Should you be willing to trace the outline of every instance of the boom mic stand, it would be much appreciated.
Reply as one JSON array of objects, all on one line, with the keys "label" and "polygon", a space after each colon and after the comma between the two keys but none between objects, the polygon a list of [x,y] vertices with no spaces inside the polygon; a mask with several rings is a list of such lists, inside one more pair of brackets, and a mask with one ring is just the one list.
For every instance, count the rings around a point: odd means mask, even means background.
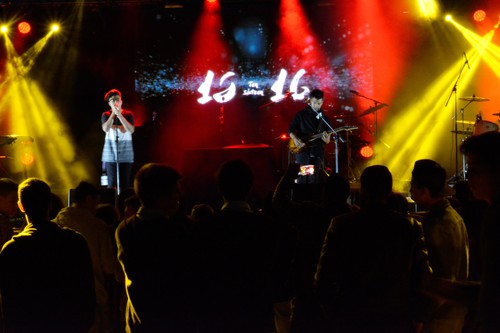
[{"label": "boom mic stand", "polygon": [[339,172],[338,150],[338,140],[340,140],[344,144],[344,140],[339,136],[337,131],[335,131],[332,127],[323,117],[321,113],[315,110],[311,107],[312,110],[317,113],[316,117],[317,119],[321,119],[326,125],[334,135],[333,135],[335,146],[335,170],[337,175]]},{"label": "boom mic stand", "polygon": [[378,141],[388,148],[390,148],[390,146],[379,138],[378,131],[378,110],[388,106],[388,104],[379,101],[361,94],[356,91],[351,90],[350,92],[360,97],[374,102],[374,106],[371,107],[364,111],[360,116],[361,117],[365,116],[369,114],[374,114],[374,133],[372,134],[375,139],[375,141]]},{"label": "boom mic stand", "polygon": [[[459,180],[458,159],[458,128],[457,124],[458,116],[458,102],[457,91],[458,83],[461,77],[463,71],[466,65],[469,65],[467,58],[465,60],[460,70],[457,78],[455,82],[448,98],[446,102],[445,107],[446,108],[452,96],[454,96],[454,113],[453,117],[454,123],[454,134],[455,156],[455,180]],[[462,171],[463,175],[463,179],[465,179],[465,166]]]}]

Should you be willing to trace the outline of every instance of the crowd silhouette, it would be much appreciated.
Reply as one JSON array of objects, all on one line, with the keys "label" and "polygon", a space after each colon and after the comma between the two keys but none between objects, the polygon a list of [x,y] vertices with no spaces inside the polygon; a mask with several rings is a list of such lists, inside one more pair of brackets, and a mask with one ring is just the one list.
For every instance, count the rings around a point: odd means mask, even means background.
[{"label": "crowd silhouette", "polygon": [[[284,172],[266,202],[257,207],[249,199],[255,175],[260,174],[241,159],[224,161],[215,176],[222,204],[219,208],[203,202],[185,208],[181,183],[182,176],[175,168],[157,163],[144,164],[133,176],[133,189],[122,191],[116,205],[100,202],[100,188],[84,180],[75,188],[71,204],[66,208],[44,180],[30,177],[19,184],[10,179],[0,179],[0,296],[2,332],[183,333],[479,333],[500,332],[500,156],[490,152],[500,150],[500,133],[489,132],[468,138],[460,148],[467,159],[467,181],[457,182],[451,189],[445,170],[434,160],[415,160],[409,193],[394,193],[391,171],[384,165],[367,166],[362,172],[358,191],[340,174],[332,174],[319,184],[297,184],[299,165],[292,162]],[[409,206],[407,195],[414,200],[416,206]]]}]

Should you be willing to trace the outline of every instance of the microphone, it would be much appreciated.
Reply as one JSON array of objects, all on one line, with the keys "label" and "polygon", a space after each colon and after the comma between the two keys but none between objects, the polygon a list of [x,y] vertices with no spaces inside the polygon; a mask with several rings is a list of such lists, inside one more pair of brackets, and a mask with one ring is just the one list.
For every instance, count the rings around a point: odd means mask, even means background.
[{"label": "microphone", "polygon": [[467,65],[470,70],[470,67],[468,59],[466,55],[466,53],[464,50],[463,54],[465,58],[466,62],[465,62]]},{"label": "microphone", "polygon": [[359,93],[357,91],[353,90],[349,90],[352,94],[359,95]]}]

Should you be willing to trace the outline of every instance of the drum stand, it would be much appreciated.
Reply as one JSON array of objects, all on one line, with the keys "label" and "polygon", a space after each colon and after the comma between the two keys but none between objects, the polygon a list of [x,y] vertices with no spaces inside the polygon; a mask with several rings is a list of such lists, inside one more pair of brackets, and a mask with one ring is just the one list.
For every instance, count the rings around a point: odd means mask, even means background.
[{"label": "drum stand", "polygon": [[[466,137],[465,125],[464,114],[465,109],[473,102],[469,101],[460,111],[461,121],[462,125],[461,142],[462,143],[465,141]],[[463,180],[466,180],[466,163],[465,154],[462,154],[462,174]],[[458,133],[455,133],[456,150],[456,154],[458,157],[458,150],[459,150],[457,137],[458,139]],[[458,128],[457,123],[457,119],[455,119],[455,128]],[[458,175],[459,171],[457,171]]]}]

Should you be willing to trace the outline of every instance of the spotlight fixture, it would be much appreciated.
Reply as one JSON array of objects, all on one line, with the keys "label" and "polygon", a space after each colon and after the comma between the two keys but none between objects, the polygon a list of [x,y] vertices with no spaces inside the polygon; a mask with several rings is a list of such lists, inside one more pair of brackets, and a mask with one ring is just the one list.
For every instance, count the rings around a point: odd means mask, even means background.
[{"label": "spotlight fixture", "polygon": [[419,0],[418,2],[420,10],[422,16],[429,19],[434,19],[438,16],[439,12],[439,5],[437,1],[433,0]]},{"label": "spotlight fixture", "polygon": [[21,158],[21,161],[22,165],[26,166],[30,166],[34,164],[35,159],[34,155],[31,153],[24,153]]},{"label": "spotlight fixture", "polygon": [[60,26],[57,24],[53,24],[51,27],[51,31],[54,32],[58,32],[60,30]]},{"label": "spotlight fixture", "polygon": [[8,32],[8,27],[7,25],[3,25],[0,27],[0,31],[5,34],[6,33]]},{"label": "spotlight fixture", "polygon": [[476,10],[473,14],[473,19],[477,22],[483,22],[485,20],[486,16],[486,12],[483,10]]},{"label": "spotlight fixture", "polygon": [[374,151],[372,147],[368,145],[364,145],[359,151],[360,156],[361,156],[364,158],[370,158],[374,155]]},{"label": "spotlight fixture", "polygon": [[28,22],[24,21],[23,21],[19,23],[17,27],[19,32],[22,34],[26,35],[27,34],[31,31],[31,26]]}]

